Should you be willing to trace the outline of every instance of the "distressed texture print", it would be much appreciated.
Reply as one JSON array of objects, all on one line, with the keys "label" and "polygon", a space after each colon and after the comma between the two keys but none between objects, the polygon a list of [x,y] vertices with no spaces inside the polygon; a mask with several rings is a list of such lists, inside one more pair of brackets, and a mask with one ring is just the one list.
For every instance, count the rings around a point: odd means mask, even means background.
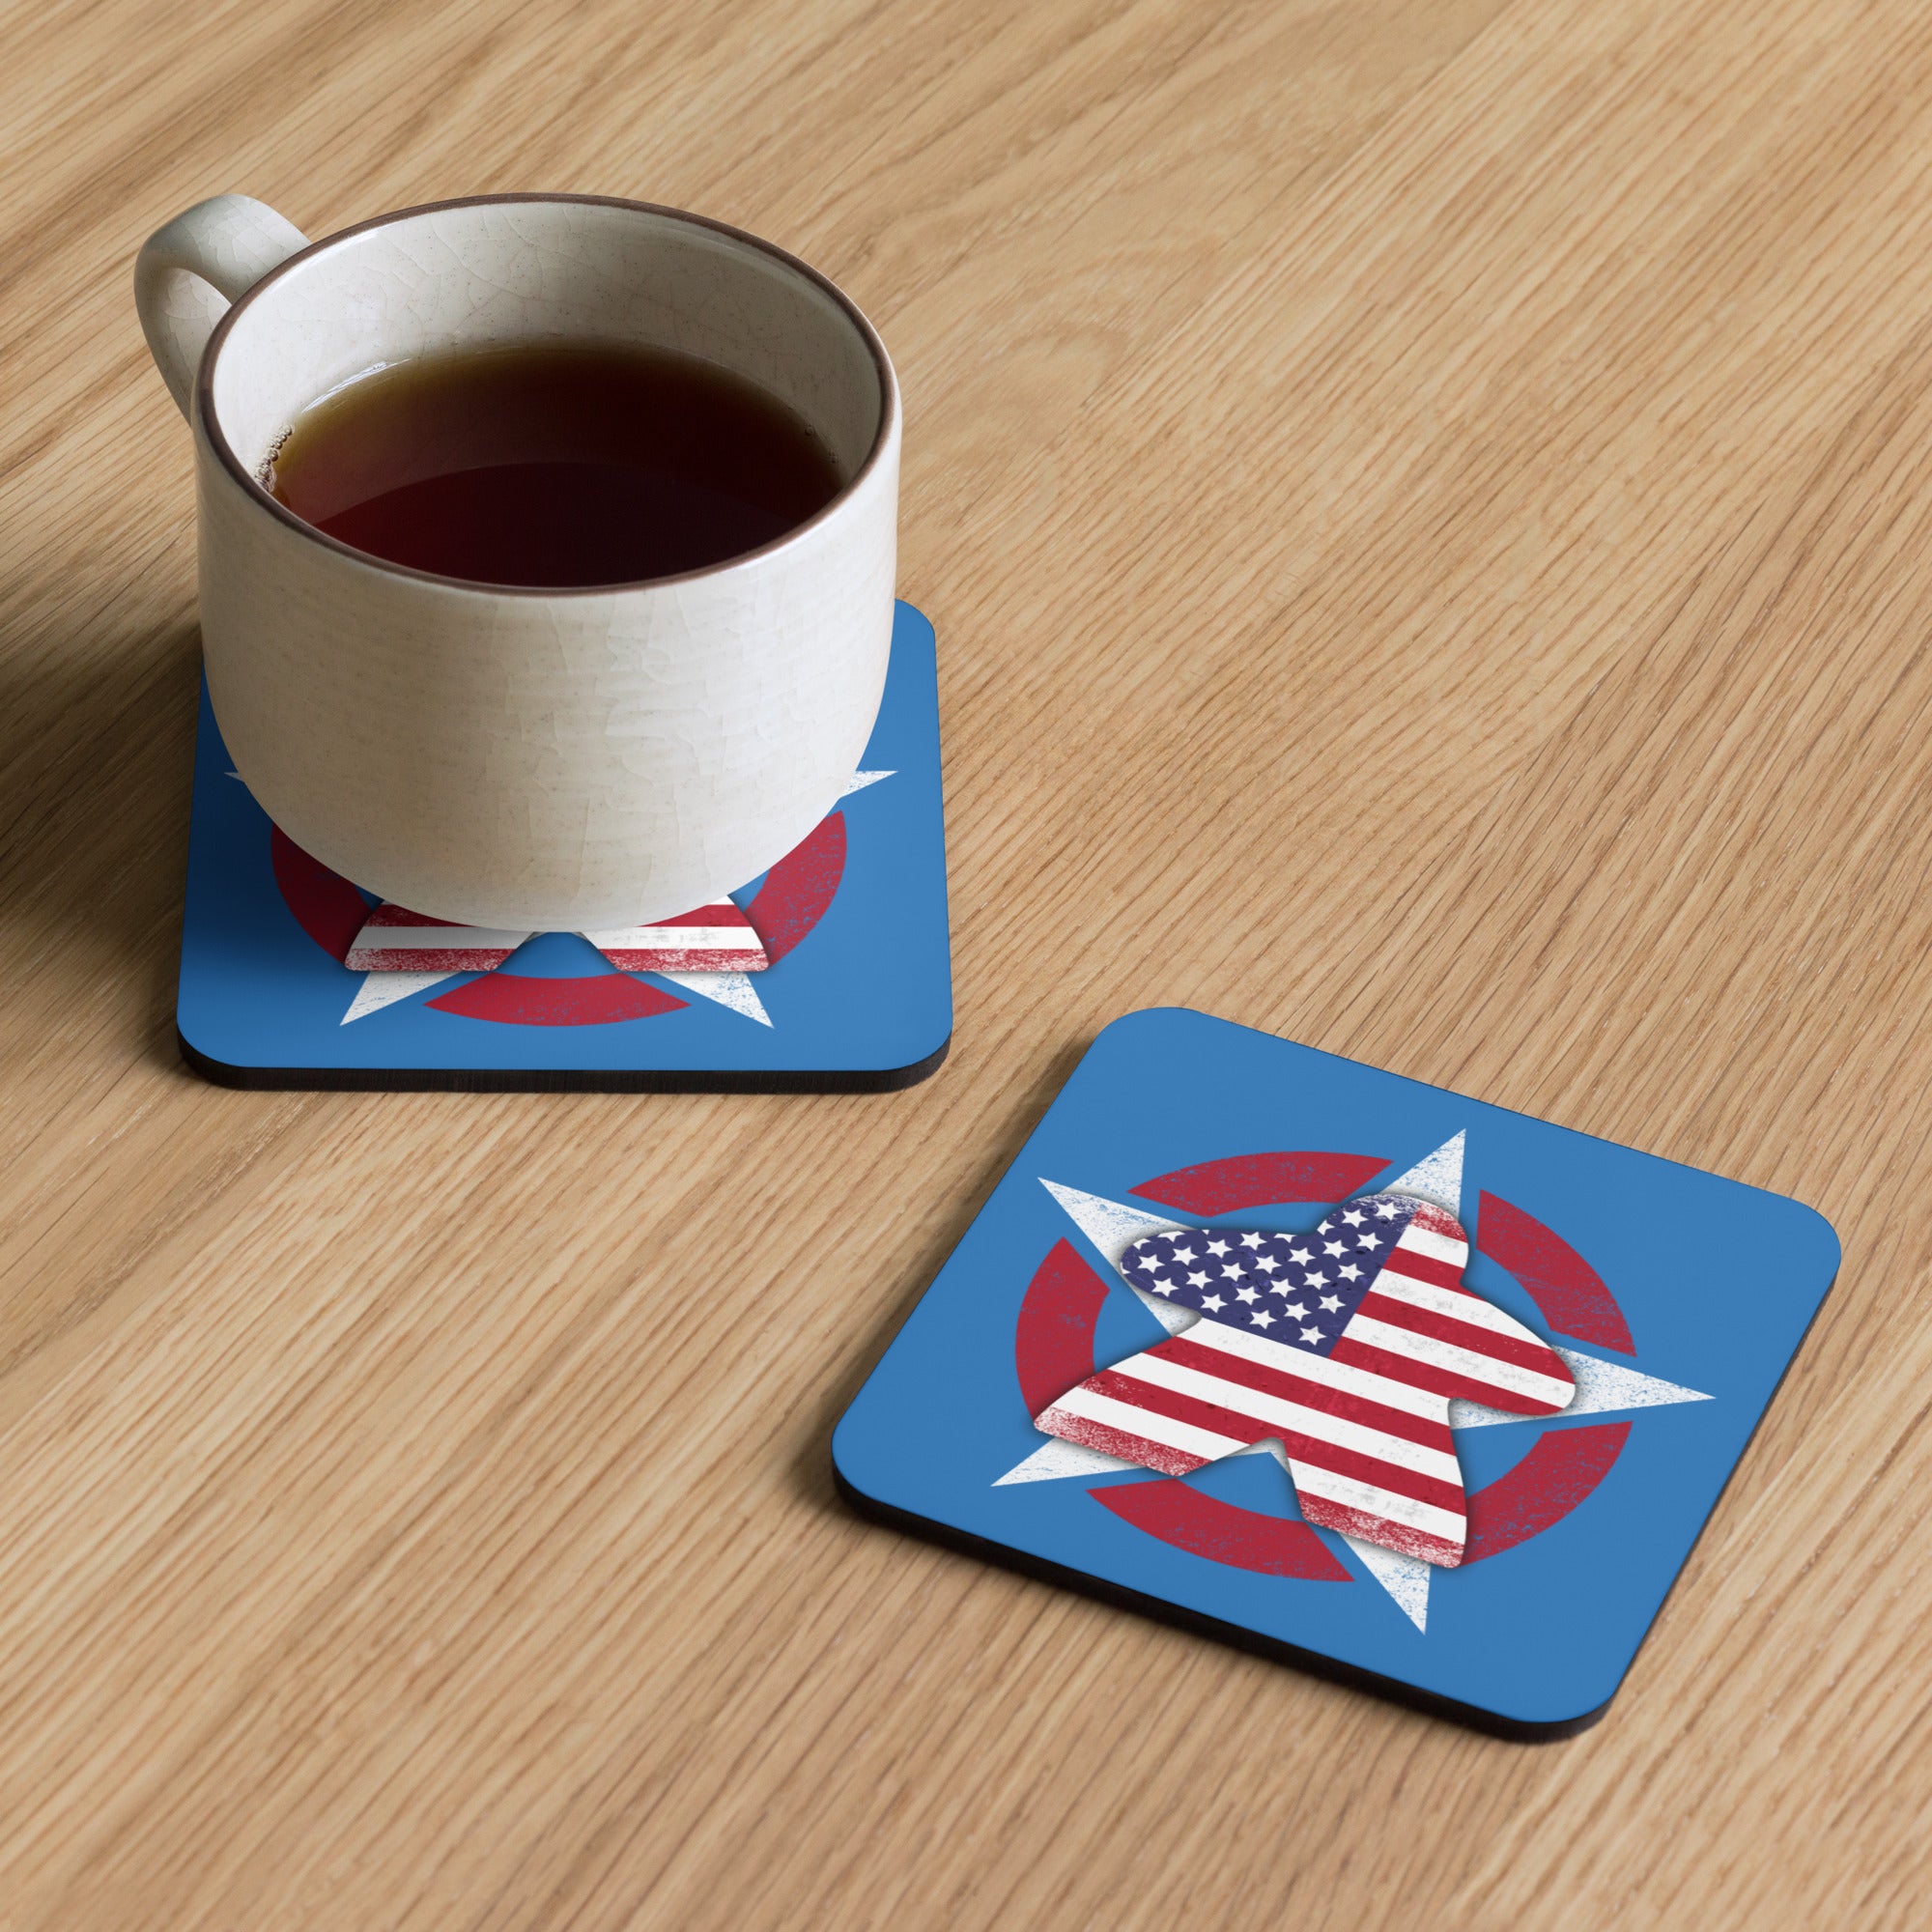
[{"label": "distressed texture print", "polygon": [[1449,1403],[1462,1399],[1512,1414],[1548,1417],[1568,1407],[1577,1387],[1568,1364],[1531,1330],[1462,1285],[1469,1244],[1457,1219],[1433,1203],[1390,1191],[1345,1203],[1306,1236],[1222,1229],[1152,1234],[1125,1249],[1120,1266],[1135,1288],[1202,1318],[1183,1331],[1079,1381],[1035,1415],[1041,1432],[1169,1475],[1183,1475],[1265,1439],[1281,1441],[1306,1520],[1441,1568],[1463,1563],[1469,1539],[1467,1503],[1449,1418]]}]

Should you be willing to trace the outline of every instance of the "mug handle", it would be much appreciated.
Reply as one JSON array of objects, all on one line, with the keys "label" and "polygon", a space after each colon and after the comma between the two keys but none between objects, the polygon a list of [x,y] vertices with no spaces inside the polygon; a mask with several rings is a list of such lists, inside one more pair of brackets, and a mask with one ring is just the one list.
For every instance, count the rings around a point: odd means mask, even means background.
[{"label": "mug handle", "polygon": [[135,300],[143,331],[156,366],[183,413],[191,417],[192,387],[204,346],[228,306],[276,266],[309,244],[300,231],[266,204],[239,194],[222,194],[194,205],[154,233],[140,250],[134,270]]}]

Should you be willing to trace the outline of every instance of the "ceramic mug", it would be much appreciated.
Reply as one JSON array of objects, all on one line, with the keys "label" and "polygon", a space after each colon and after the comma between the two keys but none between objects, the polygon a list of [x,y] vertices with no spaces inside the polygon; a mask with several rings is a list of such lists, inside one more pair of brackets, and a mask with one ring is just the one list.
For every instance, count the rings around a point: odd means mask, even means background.
[{"label": "ceramic mug", "polygon": [[[149,239],[136,264],[136,305],[157,366],[193,430],[198,483],[200,604],[206,668],[218,725],[242,781],[290,838],[359,886],[430,917],[514,930],[587,930],[642,924],[718,900],[783,857],[832,808],[861,758],[883,691],[893,623],[900,419],[895,375],[875,331],[831,282],[774,246],[714,221],[651,205],[580,195],[509,195],[447,202],[384,215],[313,244],[265,204],[227,194],[193,207]],[[764,548],[699,571],[616,587],[559,589],[483,585],[394,565],[327,536],[275,501],[261,478],[302,410],[372,368],[461,348],[573,340],[650,345],[711,358],[781,398],[824,439],[845,483],[826,509]]]}]

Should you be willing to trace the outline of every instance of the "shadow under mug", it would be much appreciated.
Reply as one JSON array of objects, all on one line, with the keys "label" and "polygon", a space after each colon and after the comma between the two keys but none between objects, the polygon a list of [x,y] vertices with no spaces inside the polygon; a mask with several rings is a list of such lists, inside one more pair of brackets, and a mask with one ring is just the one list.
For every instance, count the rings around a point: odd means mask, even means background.
[{"label": "shadow under mug", "polygon": [[[781,859],[830,810],[862,756],[884,688],[894,613],[900,415],[895,372],[873,328],[827,279],[772,245],[700,216],[587,195],[503,195],[436,204],[382,216],[313,244],[263,203],[228,194],[193,207],[149,239],[136,265],[136,305],[156,364],[193,427],[198,488],[200,605],[206,667],[216,718],[240,776],[270,816],[301,847],[369,892],[435,918],[515,930],[601,929],[649,923],[721,898]],[[644,345],[709,358],[776,395],[831,449],[844,487],[823,511],[765,547],[706,569],[635,584],[579,589],[490,586],[420,572],[355,551],[297,519],[260,481],[298,412],[344,383],[383,365],[464,348],[568,341]]]}]

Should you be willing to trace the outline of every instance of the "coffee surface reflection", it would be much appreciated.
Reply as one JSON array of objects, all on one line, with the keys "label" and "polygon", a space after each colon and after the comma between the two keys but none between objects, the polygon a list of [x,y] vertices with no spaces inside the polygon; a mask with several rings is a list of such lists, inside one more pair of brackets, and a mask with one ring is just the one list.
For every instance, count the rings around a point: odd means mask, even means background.
[{"label": "coffee surface reflection", "polygon": [[843,485],[829,450],[794,412],[753,384],[711,362],[671,352],[601,345],[529,346],[448,354],[373,371],[301,412],[264,479],[279,502],[327,535],[386,561],[480,583],[558,588],[632,583],[705,568],[769,544],[824,509]]}]

